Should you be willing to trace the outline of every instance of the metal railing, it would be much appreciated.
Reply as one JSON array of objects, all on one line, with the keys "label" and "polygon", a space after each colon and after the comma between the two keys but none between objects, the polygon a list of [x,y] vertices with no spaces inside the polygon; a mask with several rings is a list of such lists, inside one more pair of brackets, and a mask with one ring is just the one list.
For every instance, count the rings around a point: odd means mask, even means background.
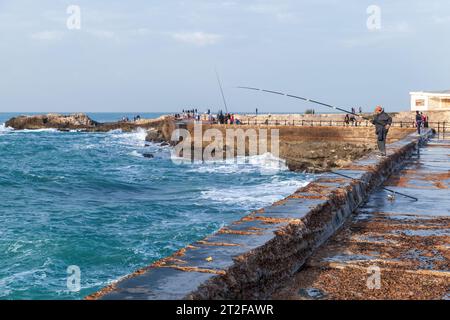
[{"label": "metal railing", "polygon": [[[255,125],[278,126],[308,126],[313,127],[317,126],[319,127],[323,126],[344,127],[368,127],[373,126],[371,122],[367,120],[362,121],[350,122],[331,120],[264,120],[253,120],[247,119],[246,121],[242,121],[241,124],[248,125]],[[444,133],[450,131],[450,122],[443,121],[441,122],[428,122],[428,127],[435,129],[437,133]],[[413,121],[395,121],[392,123],[392,127],[405,128],[415,128],[417,124]]]}]

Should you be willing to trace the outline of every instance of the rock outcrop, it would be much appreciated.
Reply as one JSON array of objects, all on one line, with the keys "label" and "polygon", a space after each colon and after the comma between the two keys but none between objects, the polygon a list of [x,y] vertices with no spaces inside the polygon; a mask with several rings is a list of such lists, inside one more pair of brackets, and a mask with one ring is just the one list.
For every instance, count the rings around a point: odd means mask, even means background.
[{"label": "rock outcrop", "polygon": [[17,130],[30,129],[32,130],[37,129],[44,129],[48,128],[63,129],[85,129],[97,127],[98,123],[90,118],[85,114],[81,113],[77,113],[69,115],[53,114],[41,115],[25,116],[21,116],[13,118],[7,121],[5,125],[8,127],[11,127]]},{"label": "rock outcrop", "polygon": [[354,161],[370,153],[375,148],[369,143],[351,143],[343,141],[280,141],[280,157],[286,161],[286,164],[291,171],[308,172],[315,172],[317,173],[324,172],[350,165]]},{"label": "rock outcrop", "polygon": [[159,138],[151,141],[161,142],[170,140],[171,131],[175,126],[173,118],[169,116],[163,116],[157,119],[144,119],[134,122],[127,122],[121,121],[106,123],[102,123],[94,121],[85,114],[81,113],[71,114],[72,115],[52,114],[43,115],[23,116],[15,117],[9,120],[5,124],[6,127],[10,127],[16,130],[22,130],[27,129],[31,130],[42,129],[57,129],[62,131],[77,130],[91,132],[106,132],[119,129],[125,132],[129,132],[139,128],[148,129],[150,133],[155,132]]},{"label": "rock outcrop", "polygon": [[162,120],[158,123],[158,124],[149,129],[146,139],[146,141],[151,142],[167,144],[173,145],[175,143],[171,141],[172,132],[176,129],[176,125],[175,121],[171,118],[166,118]]}]

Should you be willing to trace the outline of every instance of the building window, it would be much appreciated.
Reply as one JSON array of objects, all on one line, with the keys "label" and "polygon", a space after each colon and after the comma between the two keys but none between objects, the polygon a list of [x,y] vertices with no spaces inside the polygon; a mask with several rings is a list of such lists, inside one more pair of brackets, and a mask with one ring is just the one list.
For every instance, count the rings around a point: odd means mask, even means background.
[{"label": "building window", "polygon": [[425,105],[425,100],[423,99],[416,99],[415,102],[416,107],[424,107]]},{"label": "building window", "polygon": [[450,107],[450,98],[444,98],[442,99],[441,100],[441,105],[443,108],[447,108]]}]

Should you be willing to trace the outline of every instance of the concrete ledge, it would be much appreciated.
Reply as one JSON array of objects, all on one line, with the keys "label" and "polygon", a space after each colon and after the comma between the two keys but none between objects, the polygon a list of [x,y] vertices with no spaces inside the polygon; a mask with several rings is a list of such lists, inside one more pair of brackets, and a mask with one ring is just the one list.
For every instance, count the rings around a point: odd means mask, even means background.
[{"label": "concrete ledge", "polygon": [[428,139],[432,134],[431,130],[422,135],[412,134],[388,147],[389,157],[378,159],[372,154],[354,163],[347,168],[337,171],[358,180],[342,178],[330,173],[322,175],[312,183],[296,192],[287,198],[268,207],[254,212],[220,230],[216,233],[179,251],[173,255],[163,259],[126,277],[90,296],[86,299],[267,299],[281,283],[300,269],[313,252],[341,227],[344,222],[367,198],[369,194],[402,166],[403,161],[411,156],[421,143]]}]

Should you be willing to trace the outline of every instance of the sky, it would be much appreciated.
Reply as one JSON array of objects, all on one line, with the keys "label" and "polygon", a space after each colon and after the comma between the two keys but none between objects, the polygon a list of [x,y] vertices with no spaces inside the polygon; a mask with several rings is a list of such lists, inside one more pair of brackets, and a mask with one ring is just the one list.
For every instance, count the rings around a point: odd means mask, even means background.
[{"label": "sky", "polygon": [[[336,0],[247,0],[243,1],[215,0],[131,0],[127,1],[107,0],[0,0],[0,112],[177,112],[189,108],[196,108],[202,111],[224,109],[214,69],[220,74],[229,110],[233,112],[281,112],[301,112],[314,107],[318,113],[327,109],[284,97],[236,89],[236,86],[251,86],[291,93],[343,107],[361,107],[366,111],[381,103],[387,111],[408,110],[410,91],[450,89],[450,2],[446,0],[398,0],[394,1]],[[79,16],[69,9],[70,5],[79,8]]]}]

